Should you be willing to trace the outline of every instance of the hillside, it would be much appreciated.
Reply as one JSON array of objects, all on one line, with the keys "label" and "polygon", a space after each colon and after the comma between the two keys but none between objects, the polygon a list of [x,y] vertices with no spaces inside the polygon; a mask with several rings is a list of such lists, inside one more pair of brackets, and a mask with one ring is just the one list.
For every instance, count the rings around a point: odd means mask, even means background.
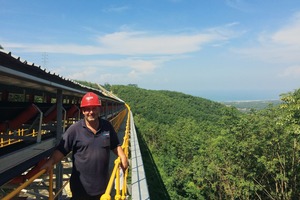
[{"label": "hillside", "polygon": [[[194,157],[201,148],[205,148],[205,139],[211,135],[218,135],[223,128],[224,124],[230,125],[241,113],[234,108],[230,108],[222,104],[205,99],[177,92],[148,90],[143,89],[136,87],[115,85],[110,88],[112,92],[125,101],[131,108],[134,115],[135,122],[140,138],[140,144],[144,145],[144,150],[149,148],[150,155],[144,155],[149,152],[145,151],[143,156],[144,160],[148,165],[146,170],[151,199],[184,199],[185,196],[179,188],[190,182],[189,177],[191,172],[190,168],[195,164]],[[191,185],[194,192],[190,194],[193,199],[201,198],[196,185]],[[155,176],[158,169],[160,176]],[[154,158],[155,163],[148,162]],[[167,193],[162,188],[166,187]],[[153,165],[158,168],[153,169]],[[163,183],[159,183],[161,178]]]},{"label": "hillside", "polygon": [[228,112],[235,111],[235,115],[239,112],[234,108],[228,108],[220,103],[214,102],[210,100],[181,93],[177,92],[167,91],[147,90],[132,86],[125,86],[115,85],[111,87],[112,92],[125,101],[132,109],[135,115],[143,115],[147,120],[163,124],[168,124],[182,118],[191,118],[195,119],[199,123],[205,121],[209,123],[218,121],[222,116]]},{"label": "hillside", "polygon": [[125,86],[115,85],[110,87],[111,91],[126,102],[132,109],[141,147],[151,199],[178,199],[182,200],[195,199],[298,199],[300,192],[298,181],[300,177],[300,109],[300,90],[282,96],[282,103],[277,107],[269,106],[262,110],[243,113],[234,108],[205,99],[176,92],[147,90],[132,86]]}]

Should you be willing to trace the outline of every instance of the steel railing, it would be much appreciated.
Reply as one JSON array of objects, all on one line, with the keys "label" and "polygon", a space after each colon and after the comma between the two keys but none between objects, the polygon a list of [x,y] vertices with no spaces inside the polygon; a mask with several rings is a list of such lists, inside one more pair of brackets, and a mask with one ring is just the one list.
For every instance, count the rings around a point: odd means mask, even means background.
[{"label": "steel railing", "polygon": [[[113,187],[114,182],[116,191],[114,200],[123,200],[126,198],[127,194],[127,187],[128,167],[123,174],[124,174],[121,181],[120,174],[121,170],[120,169],[120,158],[117,158],[114,162],[114,166],[108,185],[105,192],[101,197],[100,200],[111,200],[111,195]],[[128,158],[129,141],[130,131],[130,108],[126,103],[127,111],[127,119],[125,133],[123,140],[122,148],[127,158]],[[121,182],[123,183],[122,187],[119,186],[121,186]]]}]

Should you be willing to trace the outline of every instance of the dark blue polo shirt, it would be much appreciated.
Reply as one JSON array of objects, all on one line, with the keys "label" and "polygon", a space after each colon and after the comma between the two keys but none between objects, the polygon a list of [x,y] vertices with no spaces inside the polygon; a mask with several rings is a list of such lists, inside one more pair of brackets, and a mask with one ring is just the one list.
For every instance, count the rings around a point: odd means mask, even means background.
[{"label": "dark blue polo shirt", "polygon": [[98,195],[105,192],[106,187],[109,179],[109,171],[108,173],[109,163],[110,151],[120,145],[117,135],[112,125],[107,120],[99,119],[100,123],[100,130],[95,134],[87,128],[84,120],[83,119],[78,122],[70,126],[64,134],[57,148],[60,151],[65,155],[72,151],[72,159],[73,163],[72,174],[70,180],[70,185],[73,195],[80,196],[86,194],[93,196]]}]

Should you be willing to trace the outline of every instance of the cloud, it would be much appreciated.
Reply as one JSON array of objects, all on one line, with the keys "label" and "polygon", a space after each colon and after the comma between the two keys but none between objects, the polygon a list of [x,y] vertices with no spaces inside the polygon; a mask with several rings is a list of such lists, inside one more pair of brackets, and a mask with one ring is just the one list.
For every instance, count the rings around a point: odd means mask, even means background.
[{"label": "cloud", "polygon": [[108,13],[113,12],[117,12],[117,13],[125,11],[129,9],[129,7],[127,6],[113,6],[109,7],[101,10],[104,12]]},{"label": "cloud", "polygon": [[185,54],[198,51],[202,49],[204,45],[211,43],[221,43],[231,38],[234,33],[230,27],[221,27],[213,28],[197,33],[180,33],[176,34],[164,33],[153,33],[142,31],[120,31],[98,36],[95,43],[92,45],[66,44],[39,44],[31,43],[33,44],[17,43],[3,43],[4,46],[10,49],[13,49],[17,52],[42,52],[64,54],[87,55],[107,55],[111,54],[116,55],[172,55]]},{"label": "cloud", "polygon": [[234,51],[237,53],[247,57],[258,58],[266,62],[273,63],[286,63],[290,64],[300,62],[300,58],[299,54],[300,50],[300,42],[299,38],[300,32],[300,13],[296,13],[284,26],[273,32],[263,31],[262,32],[257,39],[255,46],[235,49]]},{"label": "cloud", "polygon": [[75,80],[85,80],[91,82],[99,83],[103,84],[107,83],[112,84],[127,84],[132,82],[136,82],[141,79],[142,79],[142,77],[139,73],[134,70],[130,71],[127,73],[121,73],[123,72],[115,73],[110,72],[102,73],[101,74],[101,70],[97,68],[90,68],[90,67],[82,73],[78,72],[79,71],[74,71],[74,73],[71,73],[66,77]]},{"label": "cloud", "polygon": [[[71,72],[68,68],[67,74],[68,72],[67,78],[77,80],[83,80],[91,81],[91,82],[96,80],[89,80],[92,78],[90,77],[95,77],[95,73],[96,74],[100,71],[97,68],[93,67],[85,67],[84,70],[71,70]],[[56,72],[65,71],[60,69],[56,68],[58,69],[53,70]]]},{"label": "cloud", "polygon": [[136,71],[141,74],[150,73],[154,71],[154,69],[158,67],[158,62],[156,61],[150,60],[152,61],[146,60],[129,60],[127,64],[128,64],[128,66]]},{"label": "cloud", "polygon": [[300,75],[300,65],[296,65],[298,66],[292,66],[288,67],[285,69],[284,70],[279,76],[281,77],[285,77],[296,78],[298,79]]},{"label": "cloud", "polygon": [[[92,60],[90,59],[78,62],[79,61],[73,62],[68,61],[65,66],[56,68],[51,71],[57,73],[64,74],[64,77],[71,79],[88,80],[92,82],[99,82],[100,79],[102,83],[108,82],[111,83],[121,84],[139,80],[146,75],[153,74],[157,68],[161,66],[166,62],[176,59],[184,58],[185,57],[171,56],[163,56],[161,57],[150,57],[146,58],[140,57],[135,57],[107,59],[100,59]],[[116,71],[118,73],[112,73],[112,71]],[[81,66],[85,66],[84,68]]]},{"label": "cloud", "polygon": [[197,33],[180,33],[174,34],[156,33],[152,33],[140,31],[122,31],[109,34],[102,36],[98,37],[98,42],[105,48],[109,51],[121,54],[127,53],[133,55],[145,54],[150,55],[168,55],[183,54],[200,51],[204,46],[208,44],[219,43],[223,43],[241,34],[242,32],[235,31],[233,27],[239,24],[235,22],[234,23],[226,24],[222,26],[210,28]]},{"label": "cloud", "polygon": [[141,32],[116,32],[118,33],[108,34],[103,37],[99,38],[100,44],[104,46],[107,50],[119,54],[133,54],[131,55],[144,54],[158,55],[167,54],[181,54],[198,51],[204,43],[214,40],[213,36],[206,34],[184,35],[151,35],[151,36]]},{"label": "cloud", "polygon": [[249,9],[251,9],[249,4],[244,0],[226,0],[225,2],[228,6],[233,8],[237,10],[243,11],[246,12],[251,10]]},{"label": "cloud", "polygon": [[288,24],[281,29],[274,33],[271,37],[271,41],[277,44],[288,45],[296,46],[300,46],[300,42],[299,38],[300,32],[300,13],[296,13]]},{"label": "cloud", "polygon": [[135,71],[135,73],[142,74],[148,74],[154,72],[155,69],[159,67],[164,63],[168,61],[176,59],[180,59],[180,57],[177,57],[168,56],[164,57],[152,57],[148,58],[136,57],[130,57],[122,59],[110,59],[92,60],[88,60],[81,62],[72,63],[68,62],[68,65],[73,67],[71,68],[79,68],[83,66],[89,66],[93,69],[104,70],[118,69],[121,71],[131,71]]},{"label": "cloud", "polygon": [[[125,79],[138,79],[146,75],[154,73],[156,69],[164,65],[168,62],[189,57],[189,53],[198,52],[207,45],[218,47],[224,45],[232,38],[240,34],[232,29],[238,24],[236,22],[218,27],[214,27],[204,30],[196,32],[158,33],[143,31],[133,31],[127,28],[122,31],[99,35],[93,43],[93,45],[67,44],[56,44],[4,43],[3,45],[11,50],[14,49],[14,53],[22,52],[29,53],[36,53],[47,52],[47,54],[53,53],[54,55],[63,54],[68,57],[75,56],[74,61],[68,59],[65,64],[61,62],[57,65],[64,66],[53,71],[63,73],[65,77],[73,79],[81,79],[88,80],[97,73],[103,80],[109,80],[111,77]],[[111,69],[116,69],[118,72],[123,73],[123,77],[111,73]],[[80,55],[84,61],[78,61]],[[85,69],[84,72],[81,70],[83,65]],[[109,60],[108,57],[114,57]]]},{"label": "cloud", "polygon": [[125,58],[127,59],[123,59],[105,60],[100,60],[95,63],[96,64],[99,66],[108,67],[114,67],[114,68],[118,67],[125,68],[129,68],[134,70],[139,73],[150,73],[154,71],[160,64],[161,63],[165,61],[157,58],[153,58],[148,60],[140,58]]}]

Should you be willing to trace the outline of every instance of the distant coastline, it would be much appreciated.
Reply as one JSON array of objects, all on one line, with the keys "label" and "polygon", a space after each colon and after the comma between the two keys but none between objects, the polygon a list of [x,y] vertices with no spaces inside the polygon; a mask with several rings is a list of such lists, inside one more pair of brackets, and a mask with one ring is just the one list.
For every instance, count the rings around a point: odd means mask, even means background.
[{"label": "distant coastline", "polygon": [[212,90],[210,91],[199,91],[189,92],[189,94],[207,99],[218,102],[242,102],[263,101],[280,101],[280,95],[286,93],[288,93],[288,91],[284,92],[280,91],[273,91],[262,90],[264,91],[244,90],[225,91],[223,90]]},{"label": "distant coastline", "polygon": [[266,108],[270,106],[270,105],[275,106],[279,105],[282,101],[280,100],[250,100],[246,101],[247,100],[243,101],[237,101],[219,102],[227,106],[232,106],[243,112],[248,112],[253,109],[256,110],[261,110]]}]

